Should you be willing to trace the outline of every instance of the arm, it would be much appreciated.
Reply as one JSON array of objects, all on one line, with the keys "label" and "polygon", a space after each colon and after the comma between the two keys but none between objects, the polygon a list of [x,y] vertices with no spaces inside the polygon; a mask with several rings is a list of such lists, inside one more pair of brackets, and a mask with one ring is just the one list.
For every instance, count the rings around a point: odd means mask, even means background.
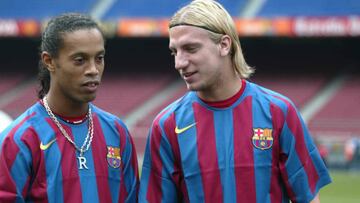
[{"label": "arm", "polygon": [[144,160],[142,170],[140,185],[139,202],[155,202],[153,203],[162,202],[178,202],[178,195],[177,187],[173,179],[172,175],[174,171],[174,157],[171,146],[164,131],[159,124],[155,122],[152,127],[149,134],[146,147]]},{"label": "arm", "polygon": [[[26,159],[27,156],[25,156],[16,142],[13,133],[9,133],[8,135],[2,134],[0,137],[0,155],[0,202],[24,202],[25,196],[28,191],[26,186],[30,180],[29,176],[30,172],[30,163]],[[5,139],[2,140],[3,136],[6,136]]]},{"label": "arm", "polygon": [[310,203],[320,203],[319,192]]},{"label": "arm", "polygon": [[322,187],[330,183],[331,181],[329,174],[313,141],[306,126],[301,117],[293,105],[289,104],[288,107],[285,118],[285,124],[282,130],[280,138],[281,156],[283,157],[280,162],[280,166],[282,177],[286,187],[289,196],[293,202],[309,202],[313,199],[315,203],[320,198],[316,195]]},{"label": "arm", "polygon": [[121,180],[122,180],[120,188],[119,202],[137,202],[139,183],[138,167],[137,156],[134,144],[129,132],[124,125],[122,129],[119,125],[117,129],[120,129],[120,146],[122,162],[122,175]]}]

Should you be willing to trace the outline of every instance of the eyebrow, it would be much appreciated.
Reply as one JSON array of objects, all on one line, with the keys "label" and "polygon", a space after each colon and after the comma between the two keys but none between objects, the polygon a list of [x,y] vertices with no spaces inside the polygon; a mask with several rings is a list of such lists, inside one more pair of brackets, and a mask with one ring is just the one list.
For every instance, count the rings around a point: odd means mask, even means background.
[{"label": "eyebrow", "polygon": [[106,52],[104,48],[103,50],[102,50],[96,53],[99,54],[105,54]]},{"label": "eyebrow", "polygon": [[[196,47],[201,46],[201,43],[197,42],[189,42],[185,43],[179,46],[182,48],[190,47],[194,47],[195,46]],[[171,45],[169,45],[169,49],[172,50],[176,48]]]},{"label": "eyebrow", "polygon": [[[80,51],[78,52],[76,52],[70,55],[70,57],[72,57],[80,55],[87,55],[85,56],[91,55],[89,53]],[[105,54],[105,49],[97,52],[96,53],[95,55],[104,54]]]}]

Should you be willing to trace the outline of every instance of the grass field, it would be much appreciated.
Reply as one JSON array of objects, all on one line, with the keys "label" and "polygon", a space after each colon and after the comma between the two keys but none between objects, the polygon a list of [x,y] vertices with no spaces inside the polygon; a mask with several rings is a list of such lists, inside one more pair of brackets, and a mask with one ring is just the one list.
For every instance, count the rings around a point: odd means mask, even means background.
[{"label": "grass field", "polygon": [[320,195],[320,199],[322,203],[360,203],[360,171],[331,171],[332,183],[326,186],[321,190]]}]

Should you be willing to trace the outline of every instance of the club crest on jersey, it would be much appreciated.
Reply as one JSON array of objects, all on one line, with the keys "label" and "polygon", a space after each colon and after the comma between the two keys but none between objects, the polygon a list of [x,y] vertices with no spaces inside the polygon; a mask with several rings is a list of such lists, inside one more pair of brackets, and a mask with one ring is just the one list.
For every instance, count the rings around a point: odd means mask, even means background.
[{"label": "club crest on jersey", "polygon": [[109,146],[107,146],[107,152],[108,150],[107,156],[107,160],[109,165],[114,168],[119,168],[121,164],[120,148]]},{"label": "club crest on jersey", "polygon": [[273,144],[272,129],[264,128],[266,129],[260,128],[253,128],[254,134],[252,138],[252,142],[254,146],[255,147],[259,149],[263,150],[271,148]]}]

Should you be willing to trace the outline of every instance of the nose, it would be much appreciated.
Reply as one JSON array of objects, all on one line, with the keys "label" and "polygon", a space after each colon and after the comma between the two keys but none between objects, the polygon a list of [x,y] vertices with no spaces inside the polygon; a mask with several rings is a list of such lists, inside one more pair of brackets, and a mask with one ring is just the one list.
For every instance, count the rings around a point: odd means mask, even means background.
[{"label": "nose", "polygon": [[179,70],[185,68],[189,65],[189,61],[187,57],[183,54],[182,54],[179,52],[178,52],[175,57],[175,69]]},{"label": "nose", "polygon": [[101,68],[99,64],[97,64],[95,60],[91,60],[91,63],[90,61],[89,65],[86,70],[86,74],[89,75],[98,75],[99,73],[100,68]]}]

